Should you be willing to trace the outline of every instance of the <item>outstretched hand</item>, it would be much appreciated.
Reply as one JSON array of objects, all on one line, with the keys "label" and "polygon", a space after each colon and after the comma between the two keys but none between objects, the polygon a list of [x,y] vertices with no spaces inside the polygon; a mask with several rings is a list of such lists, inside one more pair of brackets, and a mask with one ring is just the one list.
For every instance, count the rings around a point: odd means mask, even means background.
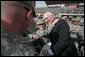
[{"label": "outstretched hand", "polygon": [[38,36],[37,35],[33,35],[33,39],[38,39]]}]

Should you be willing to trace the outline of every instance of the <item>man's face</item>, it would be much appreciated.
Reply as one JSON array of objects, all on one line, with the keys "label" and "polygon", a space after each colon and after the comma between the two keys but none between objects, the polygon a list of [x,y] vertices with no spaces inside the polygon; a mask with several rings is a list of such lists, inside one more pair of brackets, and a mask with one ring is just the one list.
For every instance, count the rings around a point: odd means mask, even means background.
[{"label": "man's face", "polygon": [[42,30],[44,29],[44,25],[38,25],[38,27],[41,31]]},{"label": "man's face", "polygon": [[46,24],[50,25],[54,20],[54,17],[47,13],[46,12],[43,16],[43,20],[44,19]]},{"label": "man's face", "polygon": [[[15,33],[16,34],[20,34],[26,30],[29,26],[29,25],[33,19],[33,15],[32,12],[34,12],[30,9],[27,9],[25,5],[21,3],[14,1],[16,2],[12,1],[14,2],[11,1],[7,2],[8,1],[4,2],[3,0],[2,4],[1,9],[2,7],[1,12],[1,18],[4,22],[4,26],[2,23],[2,25],[4,28],[5,29],[9,31],[11,31]],[[7,5],[7,6],[6,7],[6,5]],[[6,25],[6,23],[7,23],[7,24]]]},{"label": "man's face", "polygon": [[33,19],[33,17],[32,10],[28,10],[24,8],[21,8],[20,12],[21,10],[21,13],[17,16],[19,16],[19,20],[18,18],[19,24],[19,31],[24,32],[29,26]]},{"label": "man's face", "polygon": [[74,21],[72,22],[74,25],[78,25],[79,23],[79,21]]}]

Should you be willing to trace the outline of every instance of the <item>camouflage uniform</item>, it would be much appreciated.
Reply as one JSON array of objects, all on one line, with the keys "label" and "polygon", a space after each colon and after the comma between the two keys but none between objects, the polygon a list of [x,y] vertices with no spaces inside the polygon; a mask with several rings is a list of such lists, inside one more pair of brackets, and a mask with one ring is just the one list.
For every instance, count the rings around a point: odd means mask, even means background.
[{"label": "camouflage uniform", "polygon": [[44,20],[43,22],[43,20],[38,20],[39,24],[37,25],[42,25],[40,24],[44,25],[45,27],[43,30],[38,29],[34,34],[29,34],[28,35],[31,39],[35,33],[35,35],[36,35],[40,38],[42,38],[50,33],[54,26],[54,25],[51,24],[49,27],[45,26]]},{"label": "camouflage uniform", "polygon": [[66,20],[67,18],[67,16],[63,16],[62,19]]},{"label": "camouflage uniform", "polygon": [[79,47],[80,51],[79,49],[80,53],[80,56],[84,56],[84,19],[82,18],[79,25],[80,25],[82,30],[79,32],[79,35],[81,39]]},{"label": "camouflage uniform", "polygon": [[[29,43],[30,38],[26,38],[21,36],[16,35],[13,33],[12,32],[1,29],[1,56],[34,56],[36,52],[33,46],[32,45],[30,41]],[[3,2],[2,4],[4,5],[3,3],[7,2],[5,3],[8,3],[19,2],[24,4],[27,8],[25,9],[30,8],[34,11],[34,9],[35,3],[32,1],[3,1]],[[2,8],[3,10],[3,6],[1,6]],[[3,18],[2,17],[2,19],[3,19]],[[16,28],[15,27],[15,29],[16,29]]]},{"label": "camouflage uniform", "polygon": [[[84,31],[84,27],[80,26],[79,24],[75,26],[75,25],[72,24],[70,27],[71,30],[72,28],[73,32],[71,32],[70,36],[71,34],[71,36],[75,41],[74,42],[77,48],[79,54],[80,51],[80,47],[81,48],[80,46],[82,41],[83,41]],[[73,19],[71,20],[73,21],[80,21],[80,19],[75,19],[77,18]],[[79,29],[79,32],[76,32],[76,29]]]},{"label": "camouflage uniform", "polygon": [[[83,32],[84,28],[80,26],[79,24],[75,26],[73,23],[70,27],[70,29],[72,29],[73,30],[73,32],[72,31],[73,35],[71,35],[72,37],[77,38],[77,36],[75,34],[76,33],[76,29],[79,29],[79,34],[81,34],[81,32]],[[72,21],[80,21],[80,19],[76,19],[76,18],[75,19],[72,19]],[[73,35],[74,35],[74,36]]]},{"label": "camouflage uniform", "polygon": [[79,29],[81,32],[82,30],[81,31],[82,27],[78,25],[76,26],[72,24],[70,27],[73,31],[71,37],[77,38],[76,31],[76,29]]},{"label": "camouflage uniform", "polygon": [[33,42],[35,45],[36,50],[39,54],[43,46],[44,45],[48,42],[50,41],[50,40],[47,35],[50,33],[54,26],[55,25],[52,25],[48,26],[50,27],[45,26],[45,24],[44,21],[45,20],[37,19],[38,18],[34,19],[35,23],[37,20],[39,24],[37,25],[44,25],[45,27],[43,27],[45,28],[41,30],[39,29],[35,32],[32,34],[28,34],[29,38],[33,39],[34,41],[33,36],[34,35],[36,35],[40,38],[38,39]]},{"label": "camouflage uniform", "polygon": [[69,16],[68,24],[70,25],[71,23],[71,21],[74,17],[73,16]]},{"label": "camouflage uniform", "polygon": [[71,22],[72,21],[69,21],[67,16],[63,16],[62,20],[63,19],[66,20],[69,26],[70,26]]},{"label": "camouflage uniform", "polygon": [[30,42],[29,43],[30,38],[23,38],[25,37],[15,35],[11,32],[9,32],[5,30],[1,29],[1,56],[35,56],[33,55],[37,52],[35,52],[33,47]]}]

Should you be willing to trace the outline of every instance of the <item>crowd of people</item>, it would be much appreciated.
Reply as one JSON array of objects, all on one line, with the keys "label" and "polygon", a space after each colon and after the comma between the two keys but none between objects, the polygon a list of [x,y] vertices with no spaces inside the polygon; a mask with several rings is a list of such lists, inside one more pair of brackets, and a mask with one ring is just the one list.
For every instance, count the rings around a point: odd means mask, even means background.
[{"label": "crowd of people", "polygon": [[57,8],[35,8],[35,12],[37,13],[41,13],[41,14],[47,11],[49,11],[55,14],[55,15],[60,13],[64,13],[77,14],[84,14],[84,7],[72,8],[59,8],[55,7]]},{"label": "crowd of people", "polygon": [[[36,1],[1,1],[1,56],[84,56],[84,20],[83,22],[84,18],[85,17],[77,16],[60,16],[62,17],[56,16],[51,12],[48,11],[43,13],[44,14],[40,17],[36,17],[36,14],[34,8],[36,3],[34,2]],[[10,11],[11,8],[11,13]]]}]

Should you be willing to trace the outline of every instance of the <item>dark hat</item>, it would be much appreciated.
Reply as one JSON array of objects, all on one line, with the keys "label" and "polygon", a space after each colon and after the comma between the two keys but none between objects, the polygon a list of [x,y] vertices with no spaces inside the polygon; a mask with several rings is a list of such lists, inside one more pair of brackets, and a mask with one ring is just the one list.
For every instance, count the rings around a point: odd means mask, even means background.
[{"label": "dark hat", "polygon": [[34,9],[35,5],[36,5],[35,1],[18,1],[24,4],[25,5],[27,6],[25,7],[24,8],[28,10],[31,9],[32,9],[33,13],[32,11],[34,18],[36,15]]}]

